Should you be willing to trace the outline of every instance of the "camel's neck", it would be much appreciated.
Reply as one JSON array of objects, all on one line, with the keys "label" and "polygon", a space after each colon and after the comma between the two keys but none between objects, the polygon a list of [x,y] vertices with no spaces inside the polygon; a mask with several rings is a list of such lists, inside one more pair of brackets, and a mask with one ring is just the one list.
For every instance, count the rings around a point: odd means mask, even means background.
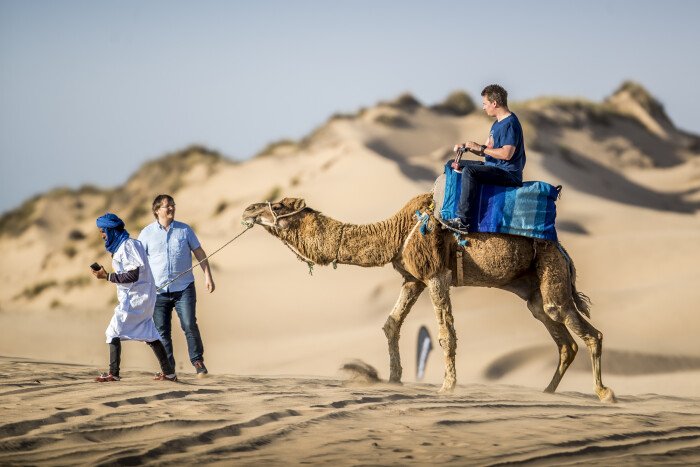
[{"label": "camel's neck", "polygon": [[392,261],[400,252],[404,241],[416,222],[413,211],[409,213],[410,209],[404,208],[389,219],[372,224],[361,225],[345,224],[314,211],[307,212],[295,225],[287,229],[269,229],[271,233],[287,243],[305,259],[325,266],[335,261],[341,264],[351,264],[367,267],[382,266]]}]

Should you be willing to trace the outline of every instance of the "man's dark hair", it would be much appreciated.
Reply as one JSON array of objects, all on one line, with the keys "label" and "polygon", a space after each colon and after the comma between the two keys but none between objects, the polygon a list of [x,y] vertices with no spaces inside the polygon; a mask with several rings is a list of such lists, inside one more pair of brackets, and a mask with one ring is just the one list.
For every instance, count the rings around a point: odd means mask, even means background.
[{"label": "man's dark hair", "polygon": [[173,204],[174,204],[174,200],[171,195],[165,194],[159,194],[154,200],[152,206],[152,210],[153,214],[156,219],[158,218],[157,212],[160,207],[161,204],[164,199],[167,199],[168,203]]},{"label": "man's dark hair", "polygon": [[482,90],[481,95],[486,97],[491,102],[495,102],[498,106],[503,107],[507,107],[507,97],[508,93],[504,88],[496,84],[492,84],[487,86]]}]

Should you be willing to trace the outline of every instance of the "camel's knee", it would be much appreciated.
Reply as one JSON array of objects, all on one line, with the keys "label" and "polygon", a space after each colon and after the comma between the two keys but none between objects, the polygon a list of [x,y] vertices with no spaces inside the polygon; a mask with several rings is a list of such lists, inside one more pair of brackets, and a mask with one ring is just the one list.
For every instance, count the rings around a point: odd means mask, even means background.
[{"label": "camel's knee", "polygon": [[578,312],[574,310],[569,311],[565,319],[566,326],[572,329],[585,343],[592,353],[596,354],[600,352],[602,348],[603,334],[595,328],[588,322],[580,316]]},{"label": "camel's knee", "polygon": [[602,349],[603,334],[597,330],[589,335],[583,337],[584,341],[589,348],[593,355],[598,355],[601,353]]},{"label": "camel's knee", "polygon": [[445,353],[454,353],[456,349],[456,336],[448,331],[440,331],[438,335],[438,340],[439,344]]},{"label": "camel's knee", "polygon": [[574,360],[578,350],[578,347],[575,342],[571,342],[563,345],[560,348],[560,360],[562,364],[568,367]]},{"label": "camel's knee", "polygon": [[382,328],[387,338],[390,339],[393,337],[396,332],[397,324],[395,320],[390,316],[391,317],[388,317],[385,323]]},{"label": "camel's knee", "polygon": [[552,320],[559,323],[563,323],[566,319],[566,311],[565,307],[559,305],[553,304],[547,303],[549,304],[544,304],[543,309],[544,313]]}]

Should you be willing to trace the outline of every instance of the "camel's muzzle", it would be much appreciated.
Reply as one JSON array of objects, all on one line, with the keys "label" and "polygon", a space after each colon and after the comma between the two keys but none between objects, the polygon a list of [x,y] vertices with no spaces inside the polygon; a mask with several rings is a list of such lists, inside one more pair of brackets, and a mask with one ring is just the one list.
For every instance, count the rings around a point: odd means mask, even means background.
[{"label": "camel's muzzle", "polygon": [[274,226],[274,223],[269,220],[262,214],[265,214],[260,212],[254,213],[255,212],[246,213],[245,211],[241,218],[241,222],[245,225],[253,225]]}]

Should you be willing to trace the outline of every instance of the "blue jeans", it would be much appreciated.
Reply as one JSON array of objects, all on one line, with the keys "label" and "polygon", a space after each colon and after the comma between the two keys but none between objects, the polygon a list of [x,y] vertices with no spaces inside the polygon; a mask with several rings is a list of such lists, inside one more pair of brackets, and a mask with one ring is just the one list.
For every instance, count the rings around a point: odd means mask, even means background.
[{"label": "blue jeans", "polygon": [[203,345],[196,319],[196,291],[194,281],[181,291],[157,294],[153,317],[156,327],[160,334],[170,363],[175,369],[171,331],[172,315],[173,308],[175,309],[180,321],[181,327],[185,335],[188,347],[188,351],[191,363],[199,360],[203,361]]},{"label": "blue jeans", "polygon": [[[461,183],[461,193],[459,206],[457,210],[457,214],[464,224],[471,224],[471,217],[470,210],[475,206],[478,201],[477,197],[479,192],[480,184],[486,184],[513,187],[518,187],[522,186],[522,181],[515,175],[498,167],[491,165],[486,165],[482,162],[469,160],[460,160],[459,165],[462,172]],[[450,166],[453,161],[449,161],[445,166]]]}]

